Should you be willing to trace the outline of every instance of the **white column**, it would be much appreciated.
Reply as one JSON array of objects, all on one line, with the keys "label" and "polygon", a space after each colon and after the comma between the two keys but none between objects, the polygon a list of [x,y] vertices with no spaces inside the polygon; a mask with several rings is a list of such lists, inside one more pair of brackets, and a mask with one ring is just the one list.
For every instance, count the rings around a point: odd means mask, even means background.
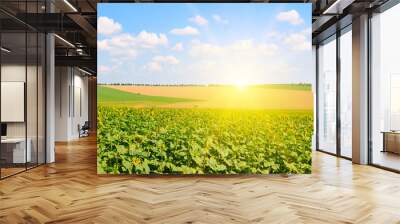
[{"label": "white column", "polygon": [[71,93],[72,89],[72,68],[64,66],[57,66],[55,69],[55,103],[55,141],[67,141],[71,140],[71,126],[72,112],[71,108],[72,100]]},{"label": "white column", "polygon": [[368,164],[368,15],[362,15],[354,19],[353,18],[352,31],[352,96],[353,94],[352,103],[352,162],[359,164]]},{"label": "white column", "polygon": [[55,43],[53,34],[47,34],[46,39],[46,50],[47,48],[46,57],[46,61],[47,65],[46,70],[46,116],[47,114],[46,121],[46,163],[51,163],[55,161],[55,146],[54,142],[55,124],[55,49]]}]

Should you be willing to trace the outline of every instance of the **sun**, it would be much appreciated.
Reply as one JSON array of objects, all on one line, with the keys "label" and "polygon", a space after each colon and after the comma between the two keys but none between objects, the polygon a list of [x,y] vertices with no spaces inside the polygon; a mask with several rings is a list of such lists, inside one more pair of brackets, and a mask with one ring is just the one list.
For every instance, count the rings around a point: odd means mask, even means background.
[{"label": "sun", "polygon": [[248,82],[244,80],[237,80],[234,84],[234,85],[237,89],[242,91],[246,89],[248,86]]}]

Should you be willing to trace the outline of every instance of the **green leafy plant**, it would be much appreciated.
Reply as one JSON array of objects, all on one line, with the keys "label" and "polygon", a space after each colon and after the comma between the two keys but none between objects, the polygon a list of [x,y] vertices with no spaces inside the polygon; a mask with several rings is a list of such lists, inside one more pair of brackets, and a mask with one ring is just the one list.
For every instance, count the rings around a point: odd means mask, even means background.
[{"label": "green leafy plant", "polygon": [[237,109],[198,109],[135,108],[104,106],[98,106],[98,132],[97,136],[98,148],[97,159],[99,174],[234,174],[250,173],[263,174],[288,173],[311,173],[311,141],[313,129],[313,117],[311,111],[235,110]]}]

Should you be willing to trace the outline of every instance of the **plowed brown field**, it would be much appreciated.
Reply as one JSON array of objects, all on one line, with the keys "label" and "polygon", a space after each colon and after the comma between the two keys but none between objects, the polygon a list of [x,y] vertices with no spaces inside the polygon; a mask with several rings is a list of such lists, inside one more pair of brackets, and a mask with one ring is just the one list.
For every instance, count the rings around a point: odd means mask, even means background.
[{"label": "plowed brown field", "polygon": [[178,103],[161,105],[164,107],[189,108],[197,107],[204,108],[249,108],[272,109],[287,109],[310,110],[313,108],[313,95],[312,91],[284,89],[263,88],[259,87],[249,87],[243,88],[224,86],[225,87],[217,86],[144,86],[130,86],[108,85],[107,87],[133,93],[139,93],[145,95],[184,98],[195,99],[200,101]]}]

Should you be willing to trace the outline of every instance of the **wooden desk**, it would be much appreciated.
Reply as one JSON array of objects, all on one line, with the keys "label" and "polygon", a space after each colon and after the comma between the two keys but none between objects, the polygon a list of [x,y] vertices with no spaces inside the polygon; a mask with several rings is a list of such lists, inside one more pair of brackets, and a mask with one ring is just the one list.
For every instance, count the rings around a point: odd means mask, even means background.
[{"label": "wooden desk", "polygon": [[390,152],[398,154],[400,154],[400,131],[386,131],[381,133],[383,133],[383,148],[382,152]]},{"label": "wooden desk", "polygon": [[[27,139],[23,138],[4,138],[6,139],[1,139],[2,160],[3,159],[5,159],[7,164],[8,163],[18,164],[22,163],[31,162],[31,147],[32,143],[30,138]],[[26,152],[25,150],[25,139],[27,143]]]}]

